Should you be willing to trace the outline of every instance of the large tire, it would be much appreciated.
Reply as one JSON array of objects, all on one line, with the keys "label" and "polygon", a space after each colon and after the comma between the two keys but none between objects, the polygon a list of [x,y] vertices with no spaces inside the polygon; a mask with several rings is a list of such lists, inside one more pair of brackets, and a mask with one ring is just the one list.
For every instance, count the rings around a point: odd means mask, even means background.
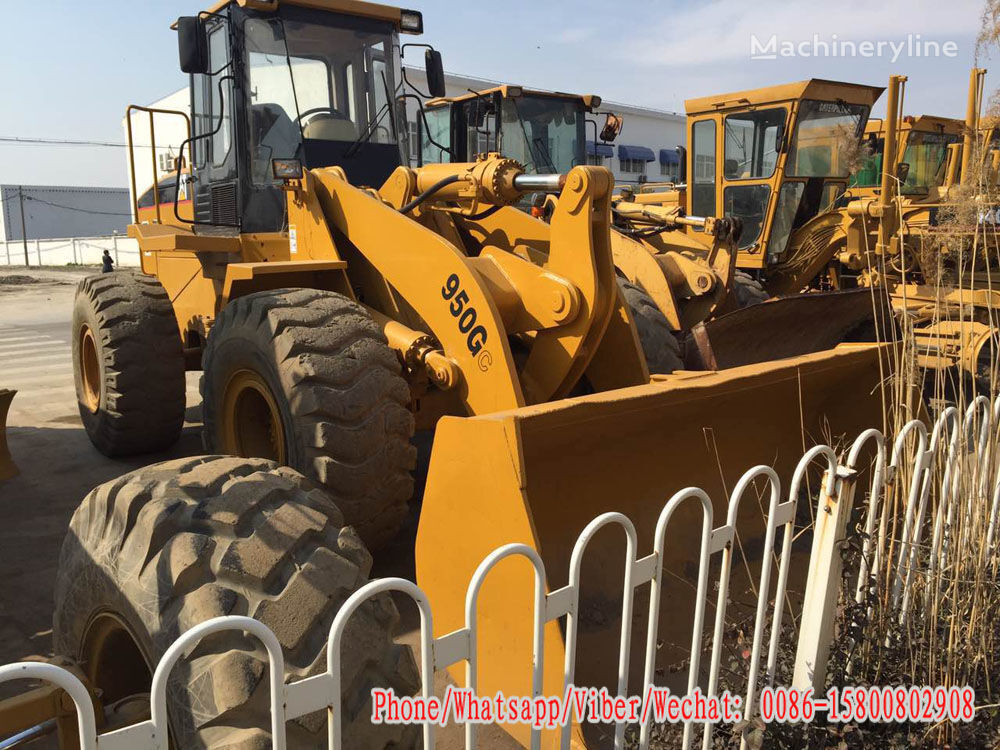
[{"label": "large tire", "polygon": [[651,374],[669,374],[684,367],[679,344],[666,318],[659,309],[652,298],[640,287],[625,279],[619,277],[618,282],[633,318],[644,354]]},{"label": "large tire", "polygon": [[161,284],[153,277],[126,272],[89,276],[79,283],[75,296],[72,327],[72,345],[76,391],[81,419],[91,441],[100,452],[110,457],[140,454],[166,449],[176,442],[183,426],[185,410],[185,371],[182,344],[170,299]]},{"label": "large tire", "polygon": [[[167,648],[192,626],[221,615],[249,615],[266,624],[280,640],[286,660],[286,682],[325,671],[327,637],[335,614],[347,597],[367,581],[372,557],[325,493],[297,472],[262,459],[195,457],[158,463],[93,489],[75,512],[60,556],[53,630],[56,652],[79,659],[107,703],[149,690],[149,676]],[[172,672],[166,696],[174,748],[270,748],[267,653],[257,639],[234,630],[206,637]],[[381,595],[362,605],[349,622],[341,655],[345,746],[364,748],[413,746],[418,726],[371,725],[371,687],[391,687],[399,694],[414,694],[420,681],[410,649],[391,640],[399,616],[389,596]],[[326,712],[318,712],[287,723],[289,748],[326,748]]]},{"label": "large tire", "polygon": [[764,302],[768,300],[769,296],[761,283],[745,272],[737,270],[734,275],[732,288],[737,304],[740,309]]},{"label": "large tire", "polygon": [[[376,324],[360,305],[336,293],[302,288],[256,293],[232,301],[221,313],[208,338],[204,354],[202,388],[205,445],[207,452],[268,458],[293,467],[325,487],[348,522],[372,550],[390,542],[404,522],[413,488],[412,471],[417,455],[410,441],[414,430],[409,388],[400,373],[401,363]],[[232,427],[245,424],[244,412],[253,417],[252,407],[266,412],[267,440],[254,439],[254,432]],[[242,406],[233,394],[242,389],[265,389],[265,406],[253,407],[255,394]]]}]

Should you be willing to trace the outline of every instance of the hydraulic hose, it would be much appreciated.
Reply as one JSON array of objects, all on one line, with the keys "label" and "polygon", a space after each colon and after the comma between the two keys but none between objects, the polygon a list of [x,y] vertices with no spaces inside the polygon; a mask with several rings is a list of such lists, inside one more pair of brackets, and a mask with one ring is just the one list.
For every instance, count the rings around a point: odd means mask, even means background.
[{"label": "hydraulic hose", "polygon": [[399,212],[404,214],[408,213],[442,189],[447,186],[460,180],[462,176],[455,174],[447,177],[434,184],[401,208]]}]

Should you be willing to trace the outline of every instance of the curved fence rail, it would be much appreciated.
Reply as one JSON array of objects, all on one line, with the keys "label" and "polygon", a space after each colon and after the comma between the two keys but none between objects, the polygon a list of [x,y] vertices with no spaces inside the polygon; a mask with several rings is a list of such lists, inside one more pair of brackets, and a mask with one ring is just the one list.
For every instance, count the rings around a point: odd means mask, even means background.
[{"label": "curved fence rail", "polygon": [[[970,513],[974,502],[989,504],[986,546],[995,552],[1000,500],[1000,462],[995,450],[1000,405],[979,397],[962,416],[955,408],[944,409],[930,430],[918,420],[906,424],[891,441],[875,428],[862,432],[843,455],[823,444],[804,453],[785,491],[772,468],[758,465],[745,473],[729,495],[725,518],[717,522],[709,495],[697,487],[685,488],[666,500],[652,534],[651,554],[638,555],[640,535],[630,519],[619,513],[605,513],[588,524],[574,544],[567,586],[547,591],[545,566],[536,552],[524,544],[506,544],[483,560],[466,589],[465,627],[434,639],[431,605],[418,585],[400,578],[375,579],[354,593],[339,611],[329,633],[327,671],[286,685],[283,659],[277,637],[261,623],[245,617],[221,617],[197,625],[175,642],[161,658],[152,679],[150,719],[99,736],[87,688],[71,672],[50,664],[20,663],[0,667],[0,682],[21,679],[43,680],[61,687],[76,706],[82,749],[168,748],[167,678],[172,668],[205,636],[221,630],[242,630],[260,640],[269,654],[272,747],[285,748],[285,722],[325,708],[328,713],[329,748],[342,748],[340,655],[346,624],[359,605],[382,592],[396,591],[413,600],[420,614],[421,695],[432,697],[434,672],[464,662],[466,687],[478,685],[477,630],[479,592],[496,564],[509,557],[524,557],[534,568],[533,695],[541,696],[545,623],[565,618],[564,689],[574,683],[579,622],[582,560],[595,533],[609,526],[620,527],[626,542],[621,622],[632,622],[637,590],[650,587],[641,696],[654,684],[664,576],[664,552],[670,544],[672,520],[680,507],[701,508],[700,537],[695,606],[688,616],[691,632],[687,685],[690,693],[705,682],[704,695],[718,694],[739,507],[753,491],[766,509],[764,551],[755,572],[756,604],[748,668],[740,698],[752,714],[761,686],[774,685],[780,649],[795,648],[793,686],[822,688],[836,610],[844,578],[838,547],[851,532],[849,520],[854,515],[862,539],[859,569],[847,573],[854,582],[846,595],[859,601],[870,586],[888,585],[893,609],[901,623],[914,616],[915,606],[931,596],[963,540],[953,536],[957,515]],[[815,504],[812,544],[797,643],[782,642],[784,609],[799,498]],[[631,627],[621,627],[616,691],[627,695],[631,652]],[[700,728],[702,747],[711,747],[713,725],[688,722],[683,729],[683,748],[691,747]],[[893,519],[888,497],[898,486],[905,489],[901,518]],[[436,725],[426,721],[423,727],[424,747],[434,747]],[[857,509],[853,501],[861,473],[871,475]],[[822,480],[810,494],[806,481],[808,472],[822,470]],[[715,598],[709,645],[705,648],[706,611]],[[639,747],[649,747],[651,721],[639,728]],[[476,746],[476,725],[465,724],[466,747]],[[615,747],[624,747],[626,725],[620,722],[615,729]],[[560,728],[561,747],[570,747],[572,724]],[[531,747],[540,747],[541,730],[533,730]],[[707,655],[709,667],[706,680],[700,664]],[[918,569],[925,589],[914,586]]]}]

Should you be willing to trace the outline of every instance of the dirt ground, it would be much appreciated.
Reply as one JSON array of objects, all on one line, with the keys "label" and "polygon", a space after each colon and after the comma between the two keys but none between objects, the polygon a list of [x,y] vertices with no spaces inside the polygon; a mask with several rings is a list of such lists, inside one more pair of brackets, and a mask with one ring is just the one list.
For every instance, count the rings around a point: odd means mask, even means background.
[{"label": "dirt ground", "polygon": [[[122,460],[108,459],[93,448],[80,423],[73,383],[70,325],[76,282],[99,269],[97,268],[0,269],[0,387],[17,389],[8,418],[8,443],[21,474],[0,484],[0,665],[30,656],[51,654],[51,615],[59,553],[71,515],[86,493],[97,485],[146,464],[201,453],[199,373],[187,373],[187,418],[181,439],[170,451]],[[377,554],[373,576],[397,576],[414,579],[413,546],[416,530],[416,510],[406,527],[390,548]],[[416,609],[409,601],[396,600],[404,620],[400,640],[416,646],[420,627]],[[483,727],[478,736],[489,747],[518,747],[495,727]],[[450,725],[440,736],[439,747],[463,747],[461,729]],[[418,440],[422,466],[426,459],[428,442]],[[446,679],[440,672],[435,680],[438,691],[443,691]]]}]

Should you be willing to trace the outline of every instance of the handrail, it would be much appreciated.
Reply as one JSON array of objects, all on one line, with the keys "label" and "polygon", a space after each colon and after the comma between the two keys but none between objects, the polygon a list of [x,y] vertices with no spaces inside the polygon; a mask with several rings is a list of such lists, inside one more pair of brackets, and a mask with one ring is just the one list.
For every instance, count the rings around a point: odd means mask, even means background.
[{"label": "handrail", "polygon": [[[133,221],[138,224],[138,203],[139,197],[136,184],[132,124],[132,112],[145,112],[149,114],[151,163],[152,169],[154,197],[157,223],[162,223],[160,207],[159,186],[157,178],[156,149],[154,118],[155,114],[175,115],[182,117],[185,121],[188,141],[191,136],[191,123],[189,115],[183,111],[149,107],[131,104],[126,110],[127,144],[129,159],[130,182],[132,193]],[[181,170],[182,166],[178,170],[177,184],[175,188],[175,196],[179,196]]]}]

